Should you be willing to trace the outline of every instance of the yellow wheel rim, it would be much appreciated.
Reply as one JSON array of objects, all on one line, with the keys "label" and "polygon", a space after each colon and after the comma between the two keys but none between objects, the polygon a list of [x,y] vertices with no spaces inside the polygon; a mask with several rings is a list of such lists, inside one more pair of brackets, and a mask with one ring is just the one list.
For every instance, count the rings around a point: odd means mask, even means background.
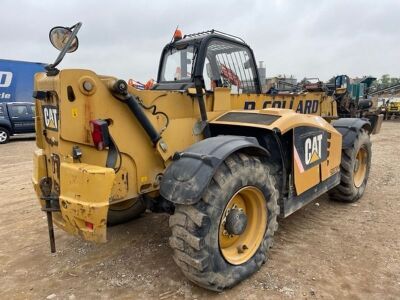
[{"label": "yellow wheel rim", "polygon": [[363,184],[366,174],[367,170],[367,166],[368,154],[365,148],[360,148],[356,156],[356,160],[353,173],[354,183],[354,185],[358,188]]},{"label": "yellow wheel rim", "polygon": [[[258,188],[249,186],[241,189],[230,199],[226,206],[222,215],[219,227],[219,247],[224,258],[230,263],[234,265],[239,265],[244,263],[250,259],[255,253],[263,240],[267,224],[267,214],[266,201],[263,194]],[[243,232],[240,235],[230,234],[226,228],[226,219],[229,213],[235,209],[246,215],[247,220],[247,224]]]}]

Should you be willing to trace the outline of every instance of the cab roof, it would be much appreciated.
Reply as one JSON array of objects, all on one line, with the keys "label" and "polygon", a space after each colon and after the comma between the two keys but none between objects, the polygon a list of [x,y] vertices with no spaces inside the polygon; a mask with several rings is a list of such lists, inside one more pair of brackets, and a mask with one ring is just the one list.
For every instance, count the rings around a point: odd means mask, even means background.
[{"label": "cab roof", "polygon": [[[251,48],[242,38],[213,29],[211,30],[184,35],[183,38],[175,41],[173,40],[164,47],[161,55],[158,72],[157,81],[158,83],[152,88],[154,89],[165,90],[163,89],[172,90],[182,90],[194,86],[194,77],[191,81],[168,83],[161,83],[160,81],[162,69],[164,54],[172,48],[183,49],[190,45],[195,46],[198,50],[197,56],[204,60],[206,49],[207,46],[212,39],[216,39],[246,47],[250,52],[251,57],[255,65],[255,59],[253,51]],[[193,76],[197,77],[202,75],[202,65],[198,63],[197,58]],[[258,72],[256,68],[257,76],[256,80],[258,83]],[[258,84],[258,88],[260,91],[259,83]]]},{"label": "cab roof", "polygon": [[202,42],[205,39],[209,39],[213,37],[216,37],[225,39],[230,41],[247,45],[247,44],[242,38],[229,34],[213,29],[210,30],[196,33],[188,34],[184,35],[183,38],[177,41],[172,43],[172,44],[176,45],[190,43]]}]

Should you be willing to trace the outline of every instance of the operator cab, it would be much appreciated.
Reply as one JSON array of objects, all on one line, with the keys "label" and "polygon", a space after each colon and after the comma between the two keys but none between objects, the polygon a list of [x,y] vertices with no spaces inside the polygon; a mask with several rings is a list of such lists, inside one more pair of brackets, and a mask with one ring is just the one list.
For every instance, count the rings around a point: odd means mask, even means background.
[{"label": "operator cab", "polygon": [[335,77],[335,87],[336,89],[340,89],[344,91],[348,89],[350,85],[350,80],[348,76],[346,75],[340,75]]},{"label": "operator cab", "polygon": [[161,57],[158,73],[157,84],[152,88],[156,90],[185,90],[194,87],[198,84],[208,92],[212,92],[216,87],[226,87],[230,88],[232,94],[237,94],[248,93],[257,94],[261,93],[258,71],[255,62],[253,51],[242,39],[214,30],[188,35],[175,39],[164,47]]}]

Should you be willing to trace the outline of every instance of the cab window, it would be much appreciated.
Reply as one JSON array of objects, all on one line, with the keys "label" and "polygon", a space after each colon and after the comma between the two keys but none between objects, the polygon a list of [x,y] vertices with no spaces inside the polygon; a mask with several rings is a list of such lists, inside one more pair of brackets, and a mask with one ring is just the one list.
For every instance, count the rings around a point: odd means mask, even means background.
[{"label": "cab window", "polygon": [[171,48],[165,55],[163,60],[163,64],[161,76],[161,81],[173,82],[174,81],[182,81],[190,80],[192,76],[193,69],[195,57],[195,48],[192,46],[188,46],[183,49]]},{"label": "cab window", "polygon": [[206,89],[211,90],[215,87],[229,87],[232,94],[251,93],[256,93],[256,72],[254,63],[249,48],[226,41],[215,40],[210,42],[207,51],[203,74]]},{"label": "cab window", "polygon": [[11,108],[11,114],[16,117],[25,116],[27,113],[28,115],[27,106],[25,105],[12,105]]},{"label": "cab window", "polygon": [[207,91],[211,91],[213,89],[212,86],[212,81],[215,80],[213,77],[211,69],[211,65],[209,59],[207,58],[205,58],[204,70],[203,71],[203,76],[205,88]]}]

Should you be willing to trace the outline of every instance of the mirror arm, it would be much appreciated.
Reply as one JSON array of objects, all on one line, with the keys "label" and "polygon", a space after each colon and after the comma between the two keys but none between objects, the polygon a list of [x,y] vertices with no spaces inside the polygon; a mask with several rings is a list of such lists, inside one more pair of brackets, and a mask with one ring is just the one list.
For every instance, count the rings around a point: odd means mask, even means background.
[{"label": "mirror arm", "polygon": [[78,32],[81,27],[82,23],[80,22],[79,22],[76,24],[69,28],[74,30],[72,32],[67,42],[62,50],[59,54],[54,63],[46,66],[45,69],[50,72],[54,70],[57,65],[62,61],[69,48],[72,43]]}]

